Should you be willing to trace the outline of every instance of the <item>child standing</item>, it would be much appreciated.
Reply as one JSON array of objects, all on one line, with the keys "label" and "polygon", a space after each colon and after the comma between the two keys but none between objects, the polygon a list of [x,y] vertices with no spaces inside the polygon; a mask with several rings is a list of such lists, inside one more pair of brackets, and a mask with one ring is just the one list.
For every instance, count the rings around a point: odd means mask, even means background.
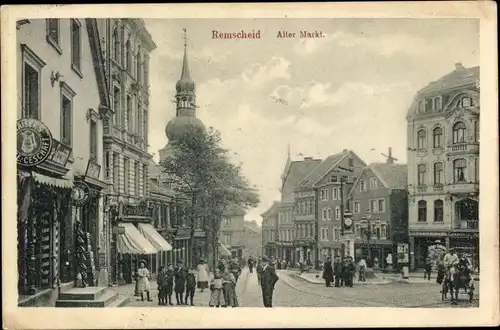
[{"label": "child standing", "polygon": [[216,269],[213,278],[211,279],[210,286],[211,293],[209,305],[211,307],[220,307],[221,305],[224,307],[223,283],[223,280],[220,269]]},{"label": "child standing", "polygon": [[167,274],[165,269],[164,266],[160,266],[158,272],[157,280],[158,288],[158,305],[166,305],[166,296],[167,278]]},{"label": "child standing", "polygon": [[168,305],[173,305],[172,300],[173,289],[174,283],[174,270],[172,264],[168,264],[166,274],[166,281],[165,294],[168,301]]},{"label": "child standing", "polygon": [[226,303],[226,306],[237,307],[238,303],[235,291],[236,279],[233,273],[232,273],[228,271],[230,270],[226,269],[223,276],[223,287],[224,299]]},{"label": "child standing", "polygon": [[194,298],[196,286],[196,283],[195,270],[190,268],[186,277],[186,285],[185,304],[189,303],[188,302],[188,296],[190,299],[190,306],[194,306],[193,300]]},{"label": "child standing", "polygon": [[147,301],[152,301],[150,297],[150,285],[149,280],[150,274],[147,268],[146,267],[146,262],[141,260],[140,265],[140,266],[137,272],[138,279],[137,284],[138,282],[138,292],[141,296],[141,300],[144,301],[144,297],[143,293],[146,292],[147,297]]}]

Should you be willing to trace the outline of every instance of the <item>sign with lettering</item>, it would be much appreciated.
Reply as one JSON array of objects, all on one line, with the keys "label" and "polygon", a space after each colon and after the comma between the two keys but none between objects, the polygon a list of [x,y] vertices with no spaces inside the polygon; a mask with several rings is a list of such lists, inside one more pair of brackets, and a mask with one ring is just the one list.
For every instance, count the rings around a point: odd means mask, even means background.
[{"label": "sign with lettering", "polygon": [[141,203],[137,205],[124,205],[123,208],[123,215],[126,216],[133,216],[148,217],[152,217],[152,208],[148,208],[146,204]]},{"label": "sign with lettering", "polygon": [[406,263],[409,263],[409,245],[406,243],[398,243],[397,248],[398,259],[398,263],[402,264]]},{"label": "sign with lettering", "polygon": [[63,167],[65,167],[70,156],[72,149],[66,146],[59,141],[55,139],[53,141],[53,145],[49,156],[48,159],[49,160]]},{"label": "sign with lettering", "polygon": [[73,189],[71,194],[73,205],[79,207],[86,205],[89,202],[90,198],[90,188],[86,183],[82,182],[76,182]]},{"label": "sign with lettering", "polygon": [[52,148],[53,142],[52,134],[46,125],[40,121],[35,119],[25,118],[17,121],[17,162],[19,165],[29,167],[38,165],[44,162],[49,156]]},{"label": "sign with lettering", "polygon": [[95,179],[99,179],[99,178],[101,167],[102,166],[98,164],[90,159],[89,159],[86,171],[85,176],[88,177]]}]

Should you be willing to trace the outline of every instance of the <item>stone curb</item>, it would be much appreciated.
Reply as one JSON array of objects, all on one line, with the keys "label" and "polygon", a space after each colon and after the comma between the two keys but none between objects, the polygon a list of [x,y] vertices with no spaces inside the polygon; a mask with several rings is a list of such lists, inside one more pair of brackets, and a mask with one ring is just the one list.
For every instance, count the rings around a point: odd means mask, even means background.
[{"label": "stone curb", "polygon": [[[356,285],[386,285],[391,283],[393,282],[387,279],[382,280],[384,281],[370,282],[371,281],[365,282],[357,282],[357,281],[352,284]],[[326,284],[322,281],[315,281],[301,276],[297,274],[288,274],[292,277],[298,279],[303,280],[310,283],[315,284],[322,285]]]}]

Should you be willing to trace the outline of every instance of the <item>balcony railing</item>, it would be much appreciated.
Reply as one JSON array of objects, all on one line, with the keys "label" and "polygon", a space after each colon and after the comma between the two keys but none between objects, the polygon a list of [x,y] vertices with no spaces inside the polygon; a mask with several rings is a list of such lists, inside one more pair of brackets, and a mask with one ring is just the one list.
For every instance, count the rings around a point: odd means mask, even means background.
[{"label": "balcony railing", "polygon": [[455,152],[459,153],[460,152],[469,152],[473,153],[479,151],[478,145],[479,144],[475,143],[461,142],[463,143],[456,143],[448,145],[448,150],[451,152]]},{"label": "balcony railing", "polygon": [[459,220],[457,225],[458,229],[475,230],[478,230],[479,228],[479,220]]}]

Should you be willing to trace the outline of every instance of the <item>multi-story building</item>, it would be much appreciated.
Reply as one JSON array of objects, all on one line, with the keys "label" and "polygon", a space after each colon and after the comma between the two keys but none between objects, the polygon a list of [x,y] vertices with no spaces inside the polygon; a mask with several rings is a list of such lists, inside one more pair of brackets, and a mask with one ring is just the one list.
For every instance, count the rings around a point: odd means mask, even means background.
[{"label": "multi-story building", "polygon": [[226,246],[234,257],[242,258],[245,247],[243,234],[245,229],[244,222],[245,210],[239,207],[232,207],[225,211],[222,217],[221,222],[219,233],[219,242]]},{"label": "multi-story building", "polygon": [[394,164],[391,157],[386,163],[372,163],[363,169],[349,193],[349,202],[352,215],[354,234],[355,258],[365,257],[371,265],[374,260],[378,260],[379,267],[384,268],[387,255],[392,253],[393,259],[393,265],[397,265],[397,243],[408,243],[408,231],[407,166],[402,164]]},{"label": "multi-story building", "polygon": [[466,68],[458,62],[454,71],[431,83],[417,93],[407,115],[407,121],[409,208],[409,236],[411,260],[411,268],[421,267],[427,255],[428,246],[438,243],[448,247],[454,247],[470,254],[474,263],[478,262],[479,244],[479,116],[480,108],[479,67]]},{"label": "multi-story building", "polygon": [[276,254],[277,228],[277,224],[278,210],[279,202],[275,200],[268,210],[261,214],[262,220],[262,246],[264,255],[270,257],[274,257]]},{"label": "multi-story building", "polygon": [[243,259],[248,259],[250,256],[257,257],[262,255],[262,237],[261,228],[257,224],[255,220],[251,221],[244,220],[244,227],[242,241],[242,245],[244,246],[243,255]]},{"label": "multi-story building", "polygon": [[[58,289],[74,286],[78,272],[89,285],[96,285],[99,268],[105,268],[97,259],[97,251],[105,245],[101,235],[103,228],[103,199],[101,190],[106,186],[100,169],[102,162],[102,120],[108,116],[109,108],[108,92],[106,87],[99,33],[95,19],[71,18],[22,20],[17,24],[18,60],[17,64],[18,112],[17,133],[18,193],[18,277],[19,304],[23,306],[53,304],[57,296]],[[88,272],[81,273],[81,263],[85,263]]]},{"label": "multi-story building", "polygon": [[[148,191],[148,167],[151,156],[148,152],[149,92],[149,56],[156,46],[142,19],[99,19],[98,24],[101,37],[101,47],[105,58],[106,80],[111,100],[112,116],[104,118],[104,177],[109,185],[105,207],[113,214],[107,234],[113,243],[106,250],[112,256],[110,264],[114,281],[123,279],[131,283],[133,270],[140,258],[151,261],[150,246],[134,250],[127,249],[119,242],[124,236],[137,235],[135,227],[149,227],[152,223],[152,208],[146,202]],[[117,218],[124,224],[125,232],[115,229]]]},{"label": "multi-story building", "polygon": [[289,149],[286,164],[283,173],[281,177],[282,183],[280,190],[281,194],[281,199],[278,208],[278,224],[277,222],[278,239],[276,243],[276,256],[281,259],[284,259],[293,263],[297,262],[294,244],[296,233],[293,218],[294,196],[294,190],[297,186],[314,168],[320,164],[321,160],[307,157],[299,161],[291,161],[290,151]]},{"label": "multi-story building", "polygon": [[340,256],[342,252],[341,221],[341,204],[344,203],[346,212],[348,191],[366,164],[352,151],[345,149],[340,153],[329,156],[311,171],[295,188],[294,209],[294,222],[296,233],[296,246],[298,259],[309,261],[313,265],[329,256]]}]

